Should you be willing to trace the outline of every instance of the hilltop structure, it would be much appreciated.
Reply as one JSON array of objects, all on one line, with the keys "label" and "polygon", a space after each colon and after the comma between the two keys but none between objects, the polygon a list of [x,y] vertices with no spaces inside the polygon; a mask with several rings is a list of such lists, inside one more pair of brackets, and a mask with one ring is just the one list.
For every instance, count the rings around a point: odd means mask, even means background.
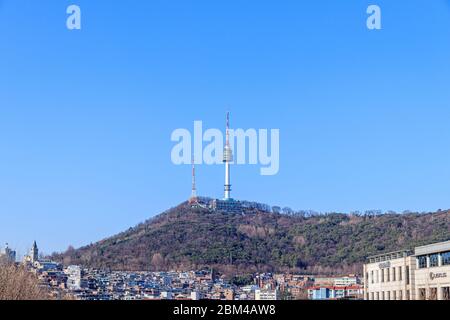
[{"label": "hilltop structure", "polygon": [[195,161],[193,156],[192,161],[192,185],[191,196],[189,200],[189,204],[191,205],[195,205],[198,204],[197,191],[196,186],[195,167]]},{"label": "hilltop structure", "polygon": [[226,119],[226,139],[224,148],[223,153],[223,162],[225,166],[224,199],[216,199],[208,202],[208,206],[205,206],[197,195],[196,181],[195,172],[195,162],[193,158],[192,163],[192,185],[191,196],[189,200],[189,204],[193,207],[199,207],[208,208],[215,211],[221,211],[229,213],[242,213],[243,209],[241,202],[234,200],[231,196],[232,187],[231,180],[231,165],[233,162],[233,151],[231,146],[230,137],[230,114],[228,111]]},{"label": "hilltop structure", "polygon": [[224,196],[224,200],[227,201],[233,200],[231,198],[231,178],[230,165],[233,161],[233,151],[230,144],[230,123],[229,112],[227,113],[226,132],[226,141],[223,154],[223,161],[225,165],[225,173]]},{"label": "hilltop structure", "polygon": [[231,184],[231,165],[233,161],[233,151],[231,147],[230,140],[230,115],[228,111],[226,119],[226,141],[223,153],[223,162],[225,166],[225,175],[224,194],[224,198],[221,200],[217,199],[213,201],[212,206],[213,210],[226,212],[229,213],[242,213],[242,207],[239,201],[234,200],[231,196],[232,185]]}]

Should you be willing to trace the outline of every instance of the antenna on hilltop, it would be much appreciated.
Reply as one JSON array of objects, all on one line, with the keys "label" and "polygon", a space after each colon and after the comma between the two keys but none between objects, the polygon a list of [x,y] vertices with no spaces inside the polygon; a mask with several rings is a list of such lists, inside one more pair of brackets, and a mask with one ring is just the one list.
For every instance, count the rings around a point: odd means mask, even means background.
[{"label": "antenna on hilltop", "polygon": [[198,202],[197,193],[196,183],[195,168],[195,160],[193,155],[192,160],[192,184],[191,197],[189,201],[190,204],[194,204]]}]

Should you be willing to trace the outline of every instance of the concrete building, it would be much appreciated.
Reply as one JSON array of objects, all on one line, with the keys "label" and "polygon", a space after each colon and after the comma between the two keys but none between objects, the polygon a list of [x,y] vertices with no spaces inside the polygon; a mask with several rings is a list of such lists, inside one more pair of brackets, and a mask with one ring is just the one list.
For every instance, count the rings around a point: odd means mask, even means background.
[{"label": "concrete building", "polygon": [[82,271],[80,266],[79,266],[71,265],[73,266],[68,266],[64,271],[64,272],[67,276],[67,288],[70,290],[81,290],[82,286]]},{"label": "concrete building", "polygon": [[198,291],[192,291],[191,294],[191,300],[196,301],[201,300],[202,298],[202,296],[200,292]]},{"label": "concrete building", "polygon": [[450,300],[450,241],[439,243],[415,248],[415,252],[409,251],[400,251],[369,257],[367,264],[364,265],[364,296],[365,300]]},{"label": "concrete building", "polygon": [[416,267],[415,274],[415,295],[418,300],[450,300],[450,241],[415,248]]},{"label": "concrete building", "polygon": [[308,288],[308,299],[311,300],[360,300],[363,298],[363,294],[364,290],[363,286],[358,284],[347,286],[315,286]]},{"label": "concrete building", "polygon": [[6,244],[5,247],[4,251],[1,253],[0,254],[0,262],[12,263],[16,262],[16,251],[13,250],[9,248],[8,244]]},{"label": "concrete building", "polygon": [[368,258],[368,262],[364,267],[364,271],[365,279],[364,284],[365,300],[415,300],[414,281],[415,259],[411,251],[398,251],[370,257]]},{"label": "concrete building", "polygon": [[261,290],[259,289],[255,291],[255,300],[258,301],[274,301],[278,300],[278,291],[276,290]]},{"label": "concrete building", "polygon": [[351,276],[346,276],[342,277],[334,278],[334,286],[337,287],[347,287],[355,285],[360,284],[359,278],[355,275],[349,275]]}]

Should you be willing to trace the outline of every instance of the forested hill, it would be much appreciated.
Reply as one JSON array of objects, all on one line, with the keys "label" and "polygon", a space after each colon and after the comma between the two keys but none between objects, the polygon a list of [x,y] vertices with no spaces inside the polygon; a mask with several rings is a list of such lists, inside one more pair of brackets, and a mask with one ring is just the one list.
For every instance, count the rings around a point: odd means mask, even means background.
[{"label": "forested hill", "polygon": [[237,273],[260,271],[284,271],[290,269],[318,272],[336,271],[347,272],[359,270],[366,257],[375,254],[403,249],[411,249],[416,246],[450,239],[450,211],[441,211],[433,213],[386,214],[370,216],[341,214],[335,213],[310,217],[296,216],[265,212],[254,209],[246,209],[244,214],[226,214],[199,208],[194,209],[185,203],[148,221],[117,235],[79,249],[72,248],[61,254],[56,254],[52,257],[66,264],[79,264],[90,267],[120,270],[166,270],[171,269],[184,270],[206,267],[214,267],[224,272]]}]

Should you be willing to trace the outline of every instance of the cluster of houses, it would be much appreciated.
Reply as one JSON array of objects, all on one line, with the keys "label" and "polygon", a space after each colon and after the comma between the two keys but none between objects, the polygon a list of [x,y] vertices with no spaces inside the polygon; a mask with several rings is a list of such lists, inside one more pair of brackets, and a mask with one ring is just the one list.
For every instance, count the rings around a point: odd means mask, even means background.
[{"label": "cluster of houses", "polygon": [[[277,274],[267,273],[255,274],[244,283],[234,284],[212,270],[207,270],[180,272],[125,272],[106,270],[88,269],[76,265],[64,266],[58,263],[39,257],[39,251],[35,241],[29,254],[24,257],[22,264],[36,274],[42,286],[48,288],[51,295],[55,298],[69,297],[81,300],[201,300],[205,299],[218,300],[262,300],[303,299],[363,299],[363,287],[357,275],[337,278],[320,278],[315,276],[288,274]],[[15,262],[15,252],[7,247],[2,255],[4,259]]]}]

